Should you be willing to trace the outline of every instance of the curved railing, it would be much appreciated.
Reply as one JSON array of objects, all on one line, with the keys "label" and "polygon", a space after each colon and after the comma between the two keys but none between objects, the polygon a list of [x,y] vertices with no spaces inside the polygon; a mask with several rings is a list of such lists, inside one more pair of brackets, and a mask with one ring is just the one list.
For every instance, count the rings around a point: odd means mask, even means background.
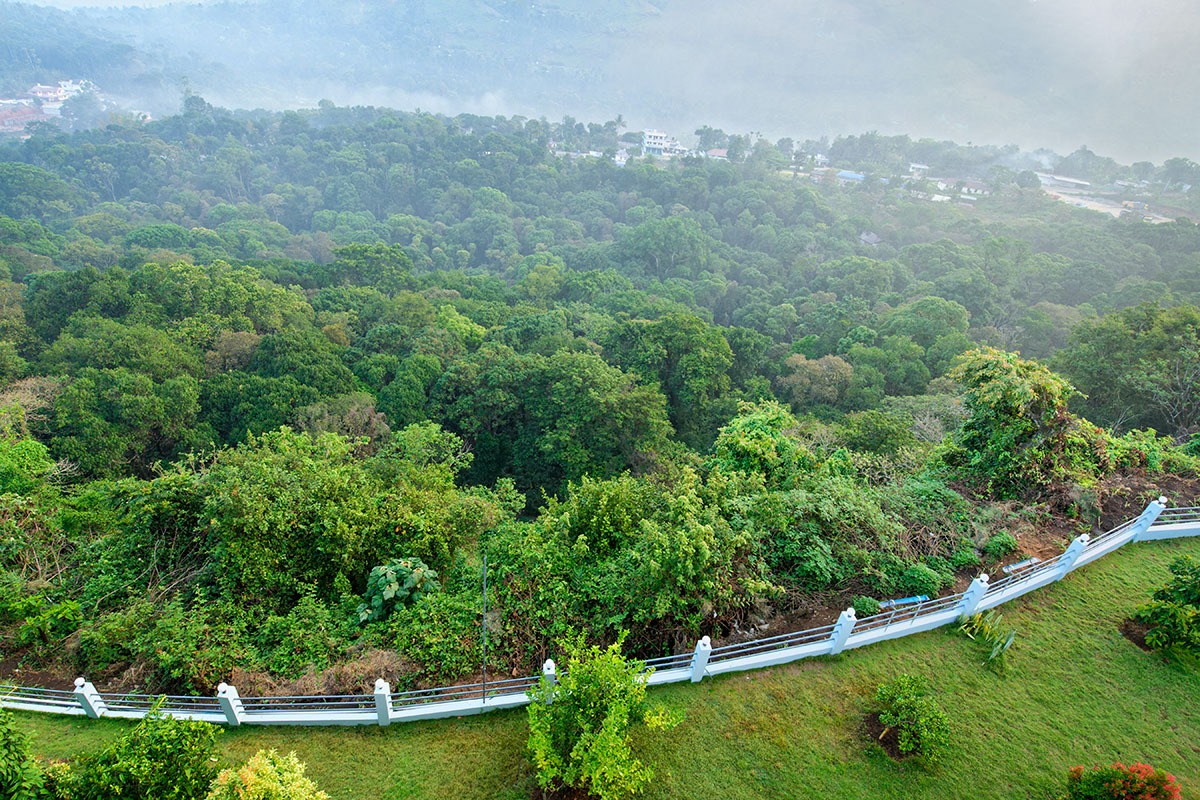
[{"label": "curved railing", "polygon": [[[649,684],[696,681],[708,676],[786,663],[810,656],[837,654],[844,650],[932,629],[996,606],[1058,580],[1072,570],[1132,542],[1200,535],[1200,507],[1165,509],[1166,498],[1158,498],[1138,517],[1095,536],[1081,535],[1061,554],[1044,561],[1030,560],[1008,568],[1009,574],[995,581],[980,574],[964,592],[901,605],[859,620],[849,608],[833,624],[713,648],[707,636],[690,652],[646,660]],[[235,688],[223,683],[215,697],[163,696],[98,692],[91,683],[79,677],[73,691],[0,685],[0,705],[4,708],[95,717],[142,718],[155,708],[165,715],[229,724],[296,725],[390,724],[394,722],[466,715],[527,704],[529,690],[542,679],[555,681],[555,665],[547,660],[541,675],[393,693],[386,680],[377,680],[373,695],[241,697]]]}]

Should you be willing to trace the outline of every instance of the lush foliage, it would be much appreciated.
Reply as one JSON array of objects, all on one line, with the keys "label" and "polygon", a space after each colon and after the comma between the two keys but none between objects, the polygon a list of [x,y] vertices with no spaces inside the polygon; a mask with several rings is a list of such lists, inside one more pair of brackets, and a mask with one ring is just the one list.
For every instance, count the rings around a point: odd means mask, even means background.
[{"label": "lush foliage", "polygon": [[1069,413],[1068,402],[1076,391],[1071,384],[1041,364],[987,347],[966,353],[949,376],[965,385],[964,403],[969,413],[961,432],[964,466],[1004,494],[1010,495],[1095,477],[1105,456],[1103,431]]},{"label": "lush foliage", "polygon": [[1147,644],[1155,649],[1166,650],[1176,648],[1181,651],[1200,654],[1200,563],[1186,556],[1178,559],[1170,565],[1172,579],[1153,593],[1151,601],[1137,610],[1133,617],[1149,627],[1145,639]]},{"label": "lush foliage", "polygon": [[305,767],[293,751],[284,757],[274,750],[257,752],[240,768],[222,770],[214,782],[205,800],[329,800],[329,795],[318,789],[313,781],[305,776]]},{"label": "lush foliage", "polygon": [[376,621],[387,617],[396,606],[418,602],[426,593],[438,591],[437,573],[418,559],[393,559],[386,564],[373,568],[368,577],[364,603],[358,608],[359,622]]},{"label": "lush foliage", "polygon": [[0,710],[0,796],[8,800],[39,800],[44,786],[44,780],[41,769],[29,752],[28,734],[19,728],[9,712]]},{"label": "lush foliage", "polygon": [[881,725],[885,726],[884,734],[894,728],[898,735],[898,748],[901,754],[917,756],[932,765],[941,759],[950,742],[950,728],[948,718],[934,698],[930,696],[927,680],[920,676],[901,674],[877,686],[873,698]]},{"label": "lush foliage", "polygon": [[[697,132],[735,157],[629,162],[563,153],[616,147],[620,125],[334,107],[284,113],[223,111],[192,95],[178,117],[69,134],[48,130],[0,145],[0,637],[17,661],[149,681],[149,691],[209,692],[237,668],[259,686],[350,691],[350,663],[386,655],[396,685],[457,680],[481,666],[481,556],[489,556],[488,669],[529,674],[571,626],[604,643],[628,629],[630,652],[649,658],[816,604],[941,592],[964,573],[1019,546],[1014,534],[1048,507],[1094,522],[1111,472],[1197,471],[1196,452],[1139,424],[1182,438],[1194,427],[1197,226],[1095,219],[1022,186],[1009,166],[988,177],[996,193],[975,210],[920,199],[927,186],[908,175],[847,188],[802,177],[818,147],[847,166],[904,172],[912,159],[953,172],[1017,163],[1020,153],[871,135],[821,143],[755,141],[706,127]],[[1121,171],[1083,151],[1067,162],[1109,176]],[[1011,496],[1029,501],[1028,518],[992,503]],[[1034,357],[1050,360],[1090,396],[1086,400]]]},{"label": "lush foliage", "polygon": [[207,723],[151,714],[100,753],[86,756],[74,765],[69,779],[61,782],[71,800],[110,800],[115,797],[133,800],[203,800],[217,772],[212,754],[214,742],[219,729]]},{"label": "lush foliage", "polygon": [[571,787],[601,800],[621,800],[638,794],[653,778],[653,769],[635,757],[628,728],[635,723],[643,723],[652,729],[668,728],[679,722],[663,709],[651,707],[645,699],[646,679],[642,663],[625,659],[620,652],[621,640],[605,648],[585,645],[582,635],[561,642],[564,672],[554,684],[545,677],[530,691],[528,751],[540,786],[547,788]]},{"label": "lush foliage", "polygon": [[1134,763],[1128,766],[1116,762],[1110,767],[1093,767],[1090,771],[1081,766],[1073,767],[1068,775],[1066,800],[1179,800],[1182,796],[1180,787],[1174,776],[1143,763]]}]

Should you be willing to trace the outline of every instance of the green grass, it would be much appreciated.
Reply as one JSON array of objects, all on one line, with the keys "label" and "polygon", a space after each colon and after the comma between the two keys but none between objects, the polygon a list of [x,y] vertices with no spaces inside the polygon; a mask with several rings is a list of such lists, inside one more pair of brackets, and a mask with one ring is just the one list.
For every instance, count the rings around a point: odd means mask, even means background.
[{"label": "green grass", "polygon": [[[1200,798],[1200,670],[1195,663],[1168,663],[1131,645],[1116,626],[1168,576],[1166,565],[1179,554],[1200,555],[1200,539],[1130,546],[1002,609],[1005,627],[1019,631],[1003,677],[983,668],[980,646],[942,630],[783,667],[651,690],[651,698],[683,710],[687,718],[678,728],[638,742],[657,774],[646,798],[971,798],[1045,798],[1061,787],[1070,765],[1142,760],[1174,773],[1184,785],[1184,798]],[[524,760],[525,715],[521,711],[379,729],[242,728],[220,736],[221,757],[235,763],[261,747],[296,751],[313,777],[335,800],[374,800],[529,797],[533,782]],[[928,676],[951,719],[953,743],[940,768],[929,772],[912,763],[894,763],[859,731],[874,685],[902,670]],[[20,722],[36,732],[35,752],[62,759],[101,745],[124,729],[122,723],[22,714]]]}]

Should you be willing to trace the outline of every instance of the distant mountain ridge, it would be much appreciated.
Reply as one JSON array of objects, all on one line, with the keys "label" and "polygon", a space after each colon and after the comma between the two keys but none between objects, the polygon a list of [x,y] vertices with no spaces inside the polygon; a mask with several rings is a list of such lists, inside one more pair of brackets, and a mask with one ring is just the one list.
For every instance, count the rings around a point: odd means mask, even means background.
[{"label": "distant mountain ridge", "polygon": [[[610,119],[622,113],[632,126],[664,128],[684,137],[701,124],[796,138],[870,130],[1070,151],[1082,144],[1126,162],[1200,155],[1200,105],[1189,100],[1200,94],[1195,35],[1200,29],[1200,8],[1184,0],[1161,0],[1152,7],[1106,0],[928,0],[919,4],[886,0],[750,0],[737,4],[656,0],[519,2],[515,0],[252,0],[139,8],[92,9],[58,17],[80,30],[81,51],[128,48],[123,58],[144,64],[158,62],[165,82],[175,84],[175,104],[184,86],[221,105],[281,108],[314,105],[323,98],[339,104],[386,105],[443,112]],[[8,70],[22,58],[9,43],[0,70]]]}]

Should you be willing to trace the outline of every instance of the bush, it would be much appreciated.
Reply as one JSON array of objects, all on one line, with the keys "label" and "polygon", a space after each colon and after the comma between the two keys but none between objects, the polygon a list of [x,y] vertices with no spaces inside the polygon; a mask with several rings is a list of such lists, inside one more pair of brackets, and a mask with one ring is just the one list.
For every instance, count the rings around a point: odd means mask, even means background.
[{"label": "bush", "polygon": [[951,568],[955,571],[970,568],[978,567],[981,562],[979,555],[968,542],[963,542],[958,548],[954,550],[948,560]]},{"label": "bush", "polygon": [[1001,626],[1002,616],[994,611],[988,611],[961,620],[958,630],[967,637],[982,644],[989,654],[983,664],[1002,673],[1006,667],[1005,657],[1016,637],[1016,631],[1005,631]]},{"label": "bush", "polygon": [[530,733],[528,751],[542,789],[572,788],[602,800],[617,800],[638,794],[652,779],[654,770],[633,756],[629,728],[634,721],[642,721],[651,728],[668,728],[679,722],[664,711],[651,708],[645,701],[647,677],[640,662],[625,660],[619,649],[624,636],[606,649],[585,645],[581,634],[562,644],[566,671],[556,685],[543,678],[529,693],[531,701],[528,710]]},{"label": "bush", "polygon": [[358,608],[359,622],[363,623],[385,619],[398,606],[417,603],[424,594],[439,590],[437,572],[429,568],[423,561],[413,558],[394,559],[383,565],[374,567],[369,574],[363,603]]},{"label": "bush", "polygon": [[212,752],[218,728],[206,722],[176,719],[152,712],[134,728],[97,755],[83,757],[65,784],[66,793],[73,800],[111,800],[116,797],[131,800],[199,800],[205,796],[217,772]]},{"label": "bush", "polygon": [[1063,800],[1181,800],[1181,789],[1174,776],[1143,763],[1135,763],[1127,767],[1119,762],[1109,767],[1095,767],[1088,772],[1081,765],[1071,769],[1068,776],[1067,792]]},{"label": "bush", "polygon": [[300,600],[285,616],[270,615],[259,630],[256,641],[265,668],[270,672],[292,678],[300,675],[310,668],[319,672],[330,665],[348,644],[351,622],[344,619],[310,591],[304,591]]},{"label": "bush", "polygon": [[478,669],[482,661],[481,626],[481,598],[473,594],[436,593],[425,595],[419,603],[394,615],[390,626],[397,649],[407,658],[420,663],[425,679],[440,681],[453,680]]},{"label": "bush", "polygon": [[1178,649],[1185,652],[1200,654],[1200,564],[1187,555],[1173,561],[1169,568],[1173,577],[1168,583],[1153,593],[1151,602],[1138,609],[1134,614],[1134,619],[1148,626],[1146,642],[1150,647],[1161,650]]},{"label": "bush", "polygon": [[880,605],[879,601],[873,598],[865,596],[856,596],[852,602],[852,606],[856,613],[856,617],[860,619],[879,613],[880,609]]},{"label": "bush", "polygon": [[990,560],[997,561],[1018,549],[1019,544],[1014,535],[1006,531],[1002,531],[991,536],[981,550]]},{"label": "bush", "polygon": [[10,713],[6,711],[0,711],[0,797],[4,800],[38,800],[44,787],[42,771],[29,753],[27,735],[17,727]]},{"label": "bush", "polygon": [[898,587],[900,591],[910,595],[925,595],[931,597],[936,596],[943,583],[943,577],[928,565],[924,564],[914,564],[905,569],[899,576]]},{"label": "bush", "polygon": [[256,752],[240,769],[226,769],[219,774],[205,800],[329,800],[329,795],[318,789],[315,783],[304,775],[305,767],[293,751],[286,756],[279,756],[276,750],[264,751]]},{"label": "bush", "polygon": [[949,744],[949,726],[947,717],[935,700],[928,695],[927,683],[923,677],[903,674],[877,686],[874,697],[880,722],[885,728],[884,734],[894,728],[898,735],[898,748],[901,754],[918,756],[931,764],[935,763]]}]

